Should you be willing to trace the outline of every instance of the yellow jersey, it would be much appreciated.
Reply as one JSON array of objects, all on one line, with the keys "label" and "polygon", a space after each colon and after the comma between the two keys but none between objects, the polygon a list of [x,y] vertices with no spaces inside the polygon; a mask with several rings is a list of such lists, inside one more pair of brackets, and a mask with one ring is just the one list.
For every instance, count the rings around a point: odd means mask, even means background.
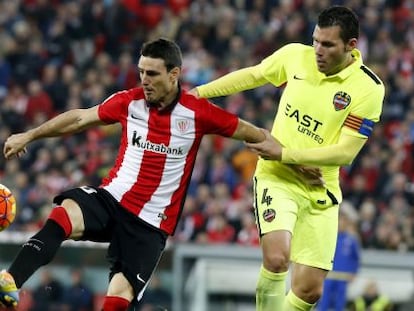
[{"label": "yellow jersey", "polygon": [[[285,148],[292,149],[307,149],[332,145],[338,142],[341,132],[345,130],[348,134],[364,138],[368,138],[372,132],[374,124],[379,121],[384,95],[384,86],[381,80],[369,69],[363,64],[361,54],[356,48],[351,52],[355,62],[334,75],[326,76],[317,69],[315,53],[313,47],[296,43],[285,45],[260,63],[259,68],[263,76],[271,83],[278,87],[285,86],[272,129],[272,136],[276,137]],[[275,176],[296,183],[297,179],[292,176],[292,171],[285,165],[279,162],[259,159],[256,170],[256,176]],[[321,167],[327,188],[340,200],[342,196],[339,186],[339,166],[327,166]]]}]

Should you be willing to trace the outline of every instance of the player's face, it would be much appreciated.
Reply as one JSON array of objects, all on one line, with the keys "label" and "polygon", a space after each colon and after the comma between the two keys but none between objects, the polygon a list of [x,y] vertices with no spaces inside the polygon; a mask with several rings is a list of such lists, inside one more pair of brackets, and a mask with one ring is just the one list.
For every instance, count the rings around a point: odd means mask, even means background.
[{"label": "player's face", "polygon": [[175,68],[168,72],[163,59],[141,56],[138,63],[138,69],[146,101],[150,103],[162,105],[165,103],[169,103],[176,97],[177,83],[179,69]]},{"label": "player's face", "polygon": [[317,66],[319,71],[327,75],[335,74],[350,64],[352,61],[351,51],[356,47],[356,39],[352,39],[345,43],[340,36],[340,26],[334,26],[321,28],[318,26],[315,27],[313,35],[313,44],[315,52]]}]

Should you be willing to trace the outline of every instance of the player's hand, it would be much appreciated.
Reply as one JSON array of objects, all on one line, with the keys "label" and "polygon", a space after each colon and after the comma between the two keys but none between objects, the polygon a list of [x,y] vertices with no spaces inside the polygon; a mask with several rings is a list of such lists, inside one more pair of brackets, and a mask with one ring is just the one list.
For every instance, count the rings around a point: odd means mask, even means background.
[{"label": "player's hand", "polygon": [[288,166],[291,168],[301,176],[305,180],[308,185],[313,186],[317,186],[321,187],[325,186],[325,182],[323,178],[321,169],[317,167],[308,166],[302,165],[289,164]]},{"label": "player's hand", "polygon": [[265,139],[259,143],[251,143],[245,142],[245,145],[254,152],[258,154],[262,158],[266,160],[275,160],[280,161],[282,153],[282,146],[280,142],[275,138],[271,135],[269,131],[264,129],[261,129],[265,135]]},{"label": "player's hand", "polygon": [[6,141],[3,148],[3,153],[5,158],[8,159],[12,158],[13,156],[20,157],[27,152],[26,146],[28,142],[27,134],[25,133],[21,133],[19,134],[15,134],[10,136]]}]

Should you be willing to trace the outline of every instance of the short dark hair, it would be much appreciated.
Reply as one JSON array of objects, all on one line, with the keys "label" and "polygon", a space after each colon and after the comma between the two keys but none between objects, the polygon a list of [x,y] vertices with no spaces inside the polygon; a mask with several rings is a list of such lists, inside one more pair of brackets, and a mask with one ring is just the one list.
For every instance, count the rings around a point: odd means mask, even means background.
[{"label": "short dark hair", "polygon": [[174,68],[177,67],[181,68],[182,64],[182,54],[180,49],[178,45],[174,42],[170,40],[164,38],[160,38],[155,40],[144,43],[144,44],[141,50],[141,55],[146,57],[157,58],[163,59],[168,72]]},{"label": "short dark hair", "polygon": [[346,7],[342,6],[332,6],[322,11],[319,16],[317,25],[321,28],[339,25],[340,29],[340,37],[346,44],[350,39],[359,37],[359,23],[357,15],[350,9]]}]

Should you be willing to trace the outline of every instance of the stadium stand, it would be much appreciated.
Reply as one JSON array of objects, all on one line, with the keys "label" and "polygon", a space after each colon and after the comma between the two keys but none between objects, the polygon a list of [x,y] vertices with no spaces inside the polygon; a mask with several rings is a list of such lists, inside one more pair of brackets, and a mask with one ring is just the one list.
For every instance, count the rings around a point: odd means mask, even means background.
[{"label": "stadium stand", "polygon": [[[353,205],[358,215],[358,231],[364,250],[382,250],[409,255],[414,249],[414,148],[414,9],[411,1],[314,1],[178,0],[138,1],[122,0],[93,1],[75,0],[16,0],[0,2],[0,124],[0,144],[4,142],[8,135],[43,122],[47,118],[67,109],[89,107],[99,103],[114,91],[130,87],[138,83],[135,65],[141,42],[157,36],[166,36],[177,41],[184,51],[183,87],[190,88],[229,71],[257,62],[285,43],[294,41],[309,43],[317,14],[328,3],[350,5],[359,15],[361,22],[361,38],[359,47],[367,58],[363,61],[372,68],[387,85],[383,116],[369,143],[355,162],[340,172],[345,199]],[[200,149],[189,190],[188,208],[170,245],[190,243],[257,245],[257,237],[246,216],[252,209],[250,176],[254,165],[254,156],[246,152],[241,144],[210,136]],[[51,207],[52,197],[61,190],[81,183],[98,184],[114,157],[114,134],[118,128],[94,129],[59,141],[52,139],[32,144],[27,155],[19,160],[6,161],[0,157],[0,181],[12,189],[17,198],[19,211],[15,222],[7,231],[14,232],[32,232],[39,227]],[[214,100],[217,104],[260,126],[269,127],[282,90],[267,86],[257,90]],[[225,221],[228,234],[224,237],[212,231],[218,224],[217,218]]]}]

